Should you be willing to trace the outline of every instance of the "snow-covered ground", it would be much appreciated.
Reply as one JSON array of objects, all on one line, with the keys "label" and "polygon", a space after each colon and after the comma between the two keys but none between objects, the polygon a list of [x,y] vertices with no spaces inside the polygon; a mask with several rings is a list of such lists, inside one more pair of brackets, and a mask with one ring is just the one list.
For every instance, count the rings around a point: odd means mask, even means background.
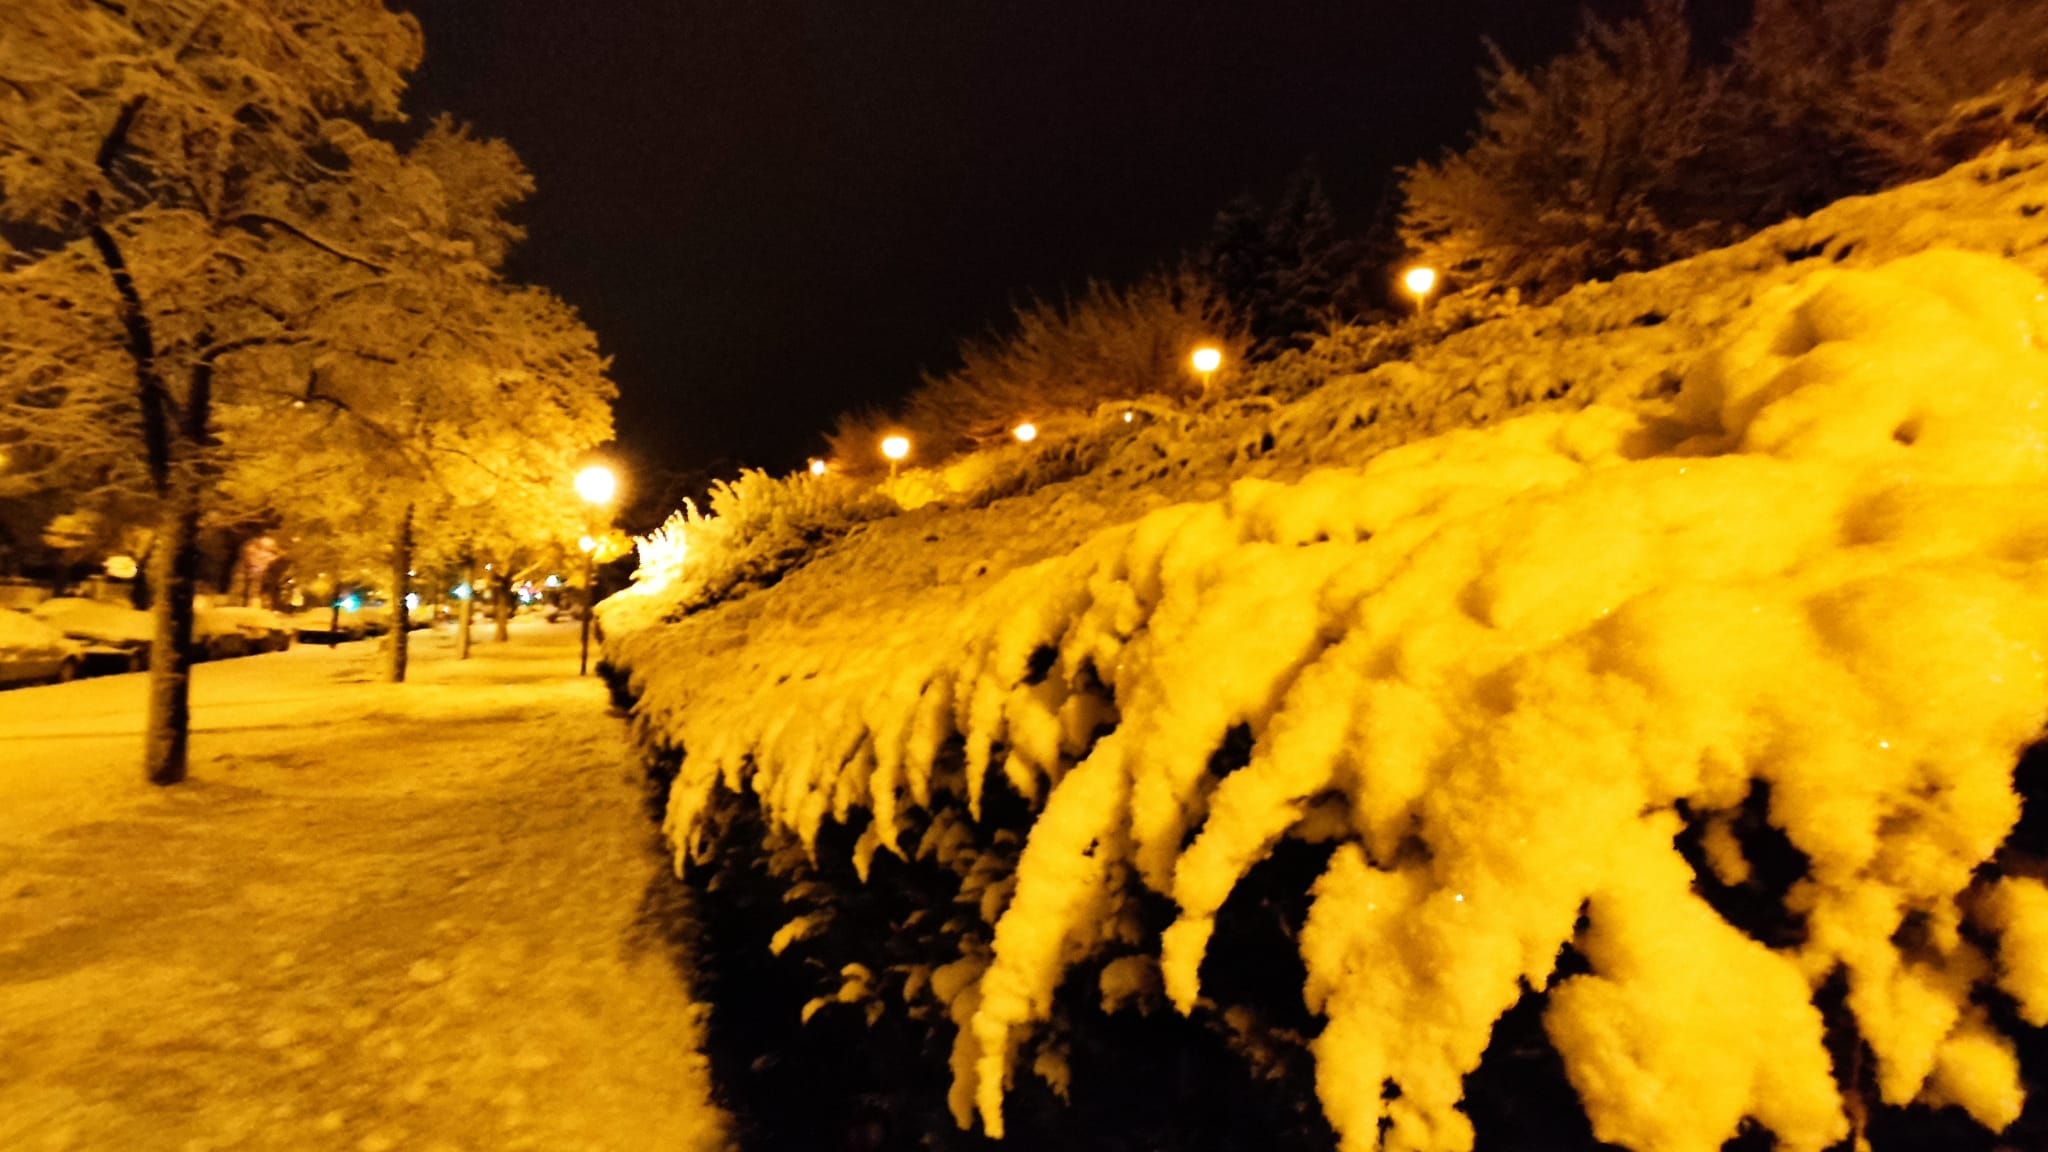
[{"label": "snow-covered ground", "polygon": [[574,629],[533,623],[459,664],[445,635],[416,636],[412,684],[376,683],[373,644],[309,647],[196,669],[193,779],[171,790],[140,782],[140,675],[0,693],[0,1148],[15,1150],[388,1149],[710,1149],[725,1143],[698,1046],[701,1023],[667,941],[677,928],[665,862],[654,853],[634,761],[596,678],[577,678]]}]

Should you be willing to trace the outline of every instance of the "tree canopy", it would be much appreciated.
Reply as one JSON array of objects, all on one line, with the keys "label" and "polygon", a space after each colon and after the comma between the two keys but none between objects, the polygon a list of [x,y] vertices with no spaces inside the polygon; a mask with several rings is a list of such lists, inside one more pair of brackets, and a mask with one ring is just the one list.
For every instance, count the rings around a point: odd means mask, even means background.
[{"label": "tree canopy", "polygon": [[9,455],[0,493],[61,489],[81,506],[153,518],[152,585],[158,592],[149,773],[164,782],[180,778],[197,532],[207,516],[305,518],[338,532],[349,507],[392,524],[455,507],[501,505],[512,531],[540,531],[545,514],[512,512],[566,497],[566,462],[610,436],[609,386],[591,334],[559,299],[504,282],[499,267],[522,231],[506,215],[533,187],[511,148],[443,119],[404,145],[403,82],[422,56],[417,22],[375,0],[23,0],[0,44],[0,445]]}]

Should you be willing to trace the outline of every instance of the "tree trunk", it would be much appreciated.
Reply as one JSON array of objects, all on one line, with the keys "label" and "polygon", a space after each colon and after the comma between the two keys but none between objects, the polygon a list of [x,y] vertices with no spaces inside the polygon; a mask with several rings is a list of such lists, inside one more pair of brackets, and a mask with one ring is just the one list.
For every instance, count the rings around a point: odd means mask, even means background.
[{"label": "tree trunk", "polygon": [[509,641],[509,624],[512,614],[512,602],[513,592],[511,576],[501,572],[493,575],[493,589],[494,593],[493,612],[495,627],[495,639],[500,643]]},{"label": "tree trunk", "polygon": [[189,690],[193,651],[194,596],[199,563],[197,498],[185,484],[166,499],[151,563],[153,638],[151,647],[147,723],[145,733],[145,769],[150,783],[161,785],[177,784],[186,778],[190,719]]},{"label": "tree trunk", "polygon": [[459,615],[458,638],[458,659],[465,660],[470,656],[472,629],[476,591],[474,580],[474,562],[466,562],[464,573],[464,584],[469,594],[462,600]]},{"label": "tree trunk", "polygon": [[401,514],[393,542],[392,557],[393,576],[392,625],[389,650],[390,658],[387,674],[388,682],[401,683],[405,680],[408,661],[410,613],[406,600],[412,589],[410,574],[414,549],[414,507],[408,502]]}]

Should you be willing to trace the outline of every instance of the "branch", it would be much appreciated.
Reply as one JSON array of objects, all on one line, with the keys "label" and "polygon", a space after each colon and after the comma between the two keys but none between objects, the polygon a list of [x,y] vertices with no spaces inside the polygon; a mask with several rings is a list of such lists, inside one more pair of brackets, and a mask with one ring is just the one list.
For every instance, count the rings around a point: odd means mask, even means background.
[{"label": "branch", "polygon": [[150,479],[160,496],[168,491],[171,464],[170,435],[175,406],[165,385],[157,362],[154,329],[129,268],[114,236],[102,224],[94,223],[89,235],[122,300],[121,317],[127,336],[127,351],[134,365]]},{"label": "branch", "polygon": [[201,358],[210,363],[234,352],[267,345],[296,345],[305,343],[307,338],[291,336],[266,336],[245,337],[216,344],[202,346]]},{"label": "branch", "polygon": [[193,46],[198,35],[220,7],[219,0],[215,0],[197,15],[180,38],[173,52],[173,60],[181,60]]},{"label": "branch", "polygon": [[259,226],[268,225],[279,229],[309,245],[336,258],[380,274],[390,274],[390,268],[340,247],[280,218],[259,212],[243,212],[222,221],[223,227],[238,228],[258,235]]},{"label": "branch", "polygon": [[[95,156],[95,165],[105,179],[112,181],[114,177],[111,169],[119,154],[146,100],[144,95],[136,95],[123,105],[107,135],[103,140]],[[96,214],[98,206],[96,202],[93,206]]]}]

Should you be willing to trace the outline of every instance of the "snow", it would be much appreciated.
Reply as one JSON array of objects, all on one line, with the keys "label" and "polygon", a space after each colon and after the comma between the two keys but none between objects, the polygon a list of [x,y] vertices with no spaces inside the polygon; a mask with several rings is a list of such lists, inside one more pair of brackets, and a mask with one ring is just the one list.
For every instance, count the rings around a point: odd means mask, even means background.
[{"label": "snow", "polygon": [[[606,608],[608,658],[630,672],[643,740],[684,755],[666,828],[683,855],[721,791],[753,791],[770,821],[815,849],[824,823],[872,814],[862,850],[920,854],[914,812],[979,811],[991,770],[1038,808],[1006,899],[982,900],[989,933],[963,937],[960,967],[928,987],[959,1027],[952,1060],[955,1118],[1001,1135],[1004,1090],[1074,964],[1117,957],[1135,937],[1134,886],[1170,897],[1180,912],[1157,954],[1167,996],[1184,1012],[1203,1005],[1199,971],[1220,906],[1281,838],[1339,842],[1300,936],[1320,1100],[1345,1149],[1467,1150],[1474,1134],[1458,1102],[1499,1018],[1530,987],[1550,990],[1546,1027],[1600,1139],[1643,1151],[1714,1149],[1753,1119],[1788,1149],[1823,1149],[1850,1134],[1813,996],[1839,970],[1885,1103],[1956,1104],[1994,1131],[2017,1116],[2023,1097],[2013,1050],[1972,994],[1995,982],[2038,1016],[2048,909],[2037,881],[1978,878],[2019,817],[2012,765],[2048,717],[2048,516],[2038,496],[2048,479],[2048,151],[1995,155],[1929,183],[1843,204],[1733,248],[1420,342],[1407,357],[1308,391],[1273,369],[1270,396],[1127,430],[1086,473],[1009,500],[964,494],[862,526],[770,586],[719,603],[653,582]],[[1806,938],[1774,947],[1747,934],[1707,904],[1675,842],[1690,812],[1721,882],[1741,884],[1752,863],[1731,824],[1760,787],[1772,822],[1811,863],[1781,901]],[[1218,780],[1210,760],[1237,729],[1251,733],[1250,763]],[[1555,964],[1568,944],[1592,971],[1560,979]]]},{"label": "snow", "polygon": [[[0,664],[48,664],[53,673],[58,662],[67,656],[79,656],[83,651],[78,645],[69,641],[56,629],[22,612],[0,607]],[[0,683],[7,682],[18,669],[0,668]]]},{"label": "snow", "polygon": [[150,789],[140,781],[141,675],[0,693],[0,1147],[29,1150],[118,1148],[210,1149],[723,1148],[723,1129],[696,1046],[702,1021],[677,974],[661,906],[667,871],[650,851],[637,766],[594,678],[577,678],[574,628],[518,623],[509,644],[479,643],[474,660],[458,664],[447,636],[415,636],[414,684],[376,683],[374,644],[309,647],[195,668],[193,780],[175,789]]},{"label": "snow", "polygon": [[60,597],[44,601],[31,610],[34,615],[68,634],[114,644],[147,644],[153,639],[153,626],[148,614],[128,606],[75,597]]}]

